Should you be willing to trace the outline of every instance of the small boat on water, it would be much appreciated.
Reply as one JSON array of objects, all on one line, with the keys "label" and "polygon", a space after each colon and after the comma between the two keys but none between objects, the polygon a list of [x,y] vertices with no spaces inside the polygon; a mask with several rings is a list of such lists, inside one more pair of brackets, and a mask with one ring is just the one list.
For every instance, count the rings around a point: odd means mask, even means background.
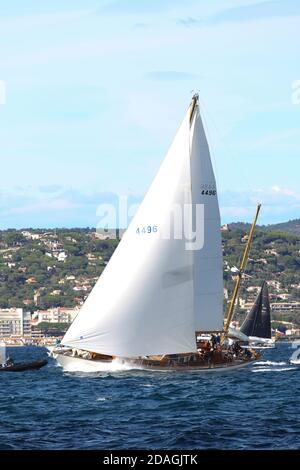
[{"label": "small boat on water", "polygon": [[27,362],[15,363],[8,363],[0,366],[0,372],[20,372],[28,370],[39,369],[47,364],[49,362],[45,359],[41,360],[39,360]]},{"label": "small boat on water", "polygon": [[[137,368],[155,370],[229,370],[246,366],[260,357],[256,352],[239,348],[232,349],[227,340],[228,320],[224,329],[223,301],[223,266],[220,217],[216,183],[208,145],[200,113],[198,95],[194,95],[182,123],[168,152],[148,192],[105,269],[62,341],[62,347],[55,348],[51,353],[60,365],[69,370],[96,371],[110,370],[114,367]],[[247,246],[248,252],[259,210],[259,205]],[[209,335],[209,341],[203,339],[202,334]]]},{"label": "small boat on water", "polygon": [[0,343],[0,372],[22,372],[28,370],[39,369],[47,364],[49,362],[45,359],[43,359],[26,362],[22,362],[16,363],[10,358],[6,358],[6,347],[5,343]]},{"label": "small boat on water", "polygon": [[249,345],[253,348],[258,348],[263,349],[275,347],[275,340],[271,334],[271,312],[267,282],[264,281],[252,307],[245,319],[240,329],[242,333],[249,337]]}]

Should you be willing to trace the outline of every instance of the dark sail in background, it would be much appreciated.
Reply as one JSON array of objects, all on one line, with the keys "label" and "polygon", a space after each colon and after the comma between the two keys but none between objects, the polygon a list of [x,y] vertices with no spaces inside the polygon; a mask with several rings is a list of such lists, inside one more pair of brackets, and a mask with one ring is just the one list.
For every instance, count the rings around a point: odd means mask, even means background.
[{"label": "dark sail in background", "polygon": [[271,338],[271,329],[270,310],[270,306],[268,290],[267,283],[264,281],[260,291],[250,311],[246,317],[240,329],[241,332],[248,336],[252,336],[262,338]]}]

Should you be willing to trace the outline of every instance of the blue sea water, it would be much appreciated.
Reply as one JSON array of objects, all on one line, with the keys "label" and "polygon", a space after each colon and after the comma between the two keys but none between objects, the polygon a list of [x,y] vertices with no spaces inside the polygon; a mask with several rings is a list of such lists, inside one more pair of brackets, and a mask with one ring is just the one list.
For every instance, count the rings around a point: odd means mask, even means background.
[{"label": "blue sea water", "polygon": [[[115,373],[88,374],[66,373],[51,359],[46,367],[38,371],[29,371],[21,373],[0,373],[0,449],[208,449],[300,449],[300,367],[290,366],[287,362],[293,351],[291,344],[279,344],[275,350],[265,350],[263,361],[245,369],[225,373],[167,372],[126,371]],[[9,353],[16,360],[27,360],[47,355],[46,350],[41,348],[26,347],[22,348],[9,348]]]}]

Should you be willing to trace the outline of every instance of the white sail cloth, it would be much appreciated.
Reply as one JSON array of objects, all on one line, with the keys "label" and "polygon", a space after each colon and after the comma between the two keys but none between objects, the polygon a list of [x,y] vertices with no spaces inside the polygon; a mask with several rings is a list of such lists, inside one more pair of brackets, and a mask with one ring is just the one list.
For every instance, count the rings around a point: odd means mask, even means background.
[{"label": "white sail cloth", "polygon": [[202,225],[203,235],[203,248],[194,251],[194,297],[195,327],[196,331],[219,331],[223,329],[223,265],[222,246],[220,226],[220,216],[215,178],[211,161],[209,149],[202,122],[198,108],[196,115],[191,127],[191,166],[192,196],[193,206],[199,205],[203,205],[204,209],[204,220]]},{"label": "white sail cloth", "polygon": [[[63,340],[63,344],[108,355],[131,357],[191,352],[196,351],[195,331],[201,327],[205,331],[223,329],[222,302],[223,298],[220,229],[220,223],[217,197],[215,193],[202,194],[202,186],[209,185],[215,189],[215,182],[208,149],[199,112],[197,107],[191,126],[189,110],[143,202],[107,266]],[[196,203],[204,204],[204,244],[202,250],[196,251],[187,248],[187,239],[173,234],[179,219],[171,215]],[[186,226],[192,225],[190,210],[184,218]],[[198,174],[191,177],[191,171]]]}]

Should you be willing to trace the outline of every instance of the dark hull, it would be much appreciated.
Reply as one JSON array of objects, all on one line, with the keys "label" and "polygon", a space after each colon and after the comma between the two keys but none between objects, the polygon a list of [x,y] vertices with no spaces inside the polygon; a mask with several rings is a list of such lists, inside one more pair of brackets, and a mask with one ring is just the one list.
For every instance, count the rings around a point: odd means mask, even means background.
[{"label": "dark hull", "polygon": [[40,360],[29,362],[19,363],[4,367],[0,367],[0,372],[20,372],[28,370],[39,369],[44,366],[49,362],[45,359],[46,360]]}]

